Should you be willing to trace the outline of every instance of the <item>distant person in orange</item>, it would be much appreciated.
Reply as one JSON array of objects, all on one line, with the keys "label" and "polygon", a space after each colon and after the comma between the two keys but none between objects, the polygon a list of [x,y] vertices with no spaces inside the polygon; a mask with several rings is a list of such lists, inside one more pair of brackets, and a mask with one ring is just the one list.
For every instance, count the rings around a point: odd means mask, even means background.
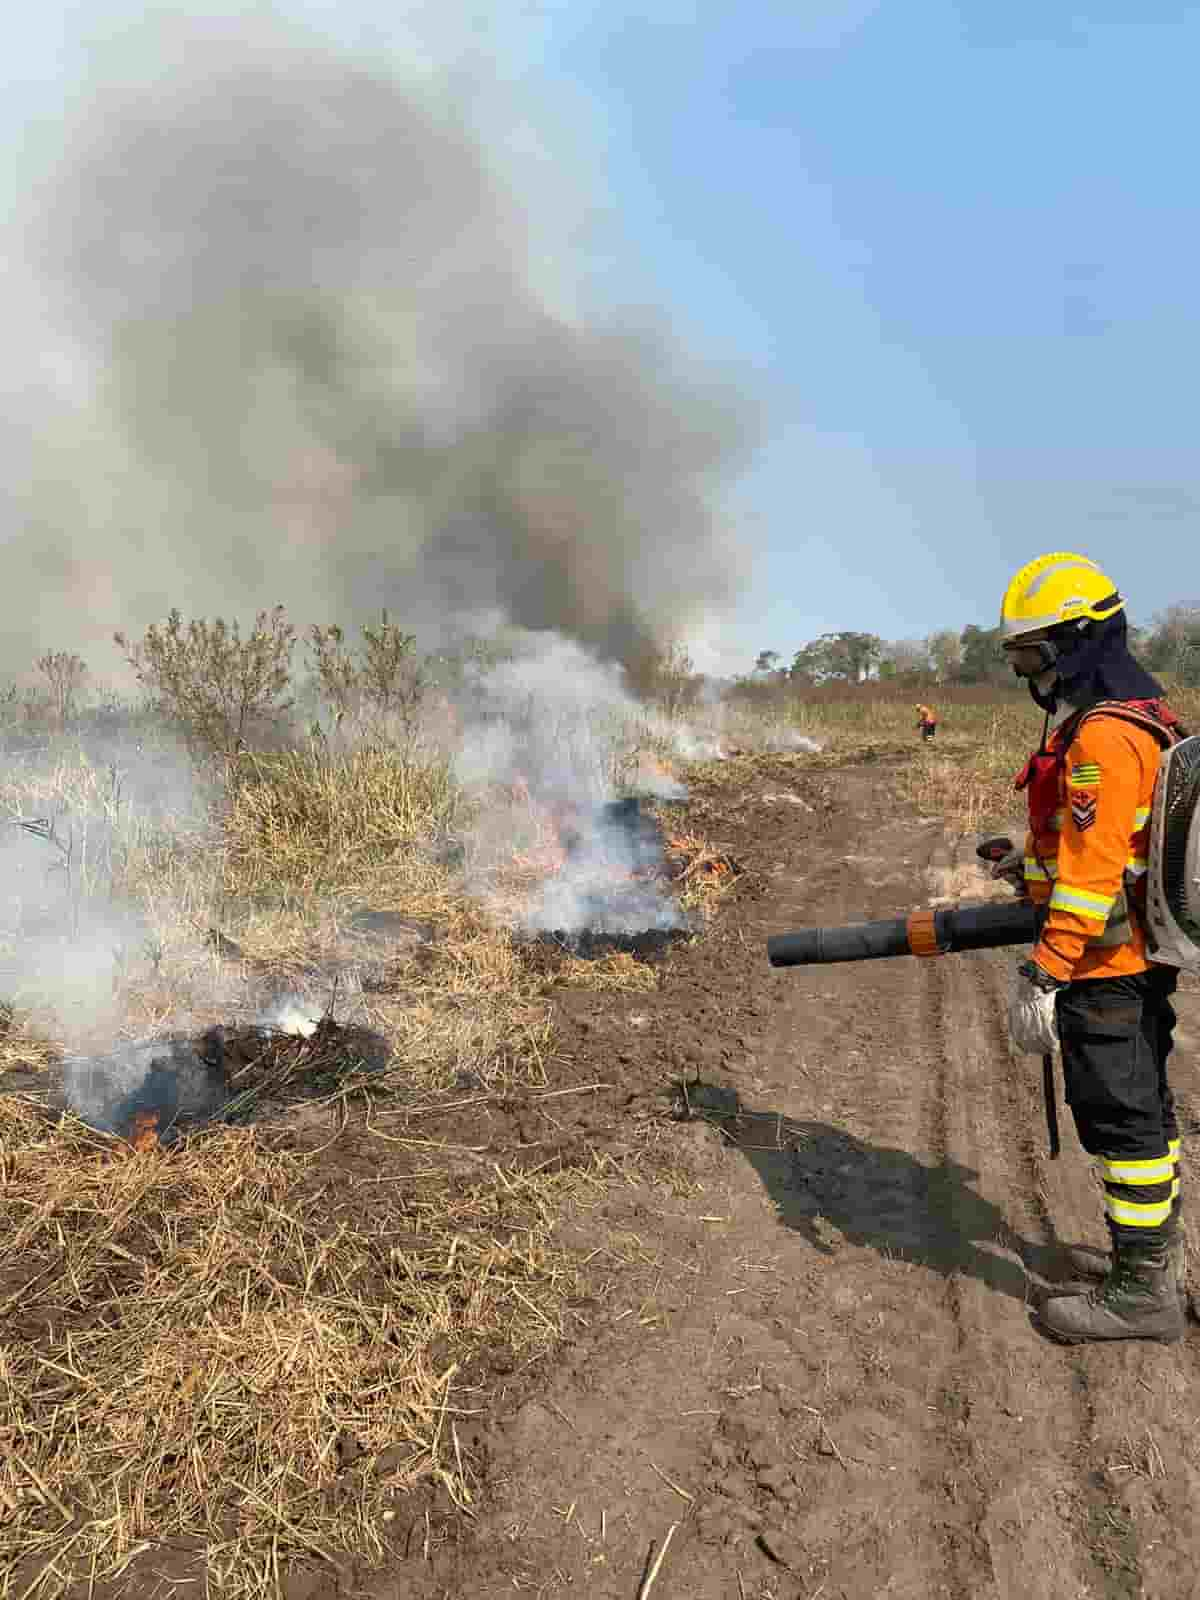
[{"label": "distant person in orange", "polygon": [[916,708],[918,716],[917,728],[925,741],[930,740],[935,736],[937,728],[937,717],[935,712],[931,707],[919,703]]}]

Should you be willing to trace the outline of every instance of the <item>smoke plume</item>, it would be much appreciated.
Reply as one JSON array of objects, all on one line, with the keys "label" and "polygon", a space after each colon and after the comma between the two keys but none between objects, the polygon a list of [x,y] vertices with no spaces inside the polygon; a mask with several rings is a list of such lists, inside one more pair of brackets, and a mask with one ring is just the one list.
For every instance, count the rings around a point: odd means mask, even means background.
[{"label": "smoke plume", "polygon": [[12,665],[27,665],[31,648],[80,647],[161,618],[175,604],[188,615],[241,614],[282,601],[299,621],[354,621],[382,606],[416,629],[482,613],[570,636],[603,659],[638,668],[662,636],[730,600],[738,572],[719,507],[722,486],[751,443],[750,408],[727,378],[688,358],[662,330],[564,314],[545,268],[546,219],[434,82],[277,32],[234,39],[207,32],[190,36],[138,82],[93,84],[21,241],[49,335],[38,352],[38,430],[29,428],[30,389],[6,402],[10,456],[31,459],[27,480],[4,509],[13,582],[0,602]]},{"label": "smoke plume", "polygon": [[[538,641],[537,646],[481,673],[465,700],[463,737],[455,759],[456,776],[469,791],[490,793],[471,834],[468,885],[486,900],[491,899],[491,878],[497,866],[509,862],[521,828],[521,812],[531,810],[552,826],[554,847],[565,847],[565,858],[541,881],[533,898],[512,911],[525,931],[620,934],[681,927],[686,921],[672,897],[648,871],[662,862],[662,844],[656,828],[640,829],[635,813],[623,816],[618,800],[621,788],[620,750],[651,729],[645,711],[629,696],[617,665],[599,663],[575,642],[560,637]],[[671,800],[686,797],[686,788],[666,772],[637,775],[640,794]],[[507,806],[498,799],[505,792],[512,798]]]}]

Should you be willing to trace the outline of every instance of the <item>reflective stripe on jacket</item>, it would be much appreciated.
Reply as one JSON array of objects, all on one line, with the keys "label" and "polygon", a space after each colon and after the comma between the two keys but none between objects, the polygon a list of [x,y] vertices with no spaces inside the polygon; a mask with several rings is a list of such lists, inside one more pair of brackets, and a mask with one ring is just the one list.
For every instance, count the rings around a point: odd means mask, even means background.
[{"label": "reflective stripe on jacket", "polygon": [[[1152,732],[1129,721],[1101,713],[1090,717],[1072,732],[1072,722],[1063,727],[1070,740],[1057,768],[1057,806],[1035,808],[1031,791],[1031,824],[1025,847],[1025,882],[1031,899],[1050,906],[1034,958],[1043,969],[1059,979],[1114,977],[1145,971],[1149,965],[1139,911],[1144,899],[1150,811],[1162,747]],[[1046,749],[1060,758],[1064,750],[1056,731]]]}]

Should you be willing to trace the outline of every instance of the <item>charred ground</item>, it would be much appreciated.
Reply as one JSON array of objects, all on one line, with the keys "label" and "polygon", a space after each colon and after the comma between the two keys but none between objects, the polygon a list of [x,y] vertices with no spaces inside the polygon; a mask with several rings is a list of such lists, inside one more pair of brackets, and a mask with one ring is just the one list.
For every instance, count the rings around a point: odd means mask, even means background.
[{"label": "charred ground", "polygon": [[[890,914],[970,879],[970,845],[897,802],[889,751],[864,764],[747,756],[695,774],[685,822],[740,869],[703,937],[675,943],[638,986],[561,987],[546,968],[553,1019],[538,1077],[388,1099],[361,1085],[269,1118],[253,1137],[297,1174],[286,1205],[293,1224],[339,1246],[349,1266],[316,1248],[313,1278],[287,1306],[349,1293],[402,1343],[406,1302],[443,1294],[444,1328],[418,1373],[378,1364],[395,1397],[390,1436],[377,1411],[338,1433],[318,1525],[370,1517],[369,1560],[291,1552],[276,1580],[289,1596],[634,1596],[671,1530],[654,1597],[1056,1596],[1118,1600],[1193,1594],[1199,1458],[1190,1410],[1197,1346],[1065,1350],[1042,1341],[1028,1317],[1054,1237],[1099,1241],[1099,1208],[1086,1162],[1069,1135],[1061,1162],[1046,1162],[1035,1075],[1008,1055],[1001,1018],[1005,954],[773,974],[762,956],[765,937],[797,924]],[[105,1594],[172,1594],[205,1569],[195,1540],[140,1553]],[[152,1244],[120,1234],[105,1276],[99,1316],[130,1305]],[[1194,985],[1182,995],[1178,1086],[1190,1130],[1199,1104],[1191,1051],[1198,1011]],[[188,1162],[237,1168],[232,1133],[198,1141]],[[20,1340],[57,1350],[64,1330],[31,1316],[13,1324]],[[51,1256],[8,1263],[0,1293],[19,1308],[22,1283]],[[470,1314],[471,1279],[498,1288],[491,1318]],[[196,1186],[197,1172],[164,1155],[161,1182]],[[289,1427],[282,1411],[263,1435],[284,1456]],[[16,1595],[39,1574],[33,1559],[11,1570]],[[189,1202],[180,1226],[201,1240],[202,1213]],[[270,1592],[271,1510],[266,1509],[264,1592]],[[221,1551],[207,1549],[210,1587]]]}]

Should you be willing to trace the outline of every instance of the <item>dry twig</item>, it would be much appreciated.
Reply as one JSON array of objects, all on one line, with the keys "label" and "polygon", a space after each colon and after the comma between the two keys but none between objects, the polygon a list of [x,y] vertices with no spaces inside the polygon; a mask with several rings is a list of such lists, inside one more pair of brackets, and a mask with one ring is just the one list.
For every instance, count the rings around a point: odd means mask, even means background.
[{"label": "dry twig", "polygon": [[646,1600],[658,1576],[675,1531],[678,1526],[676,1522],[669,1527],[660,1550],[638,1591],[636,1600]]}]

